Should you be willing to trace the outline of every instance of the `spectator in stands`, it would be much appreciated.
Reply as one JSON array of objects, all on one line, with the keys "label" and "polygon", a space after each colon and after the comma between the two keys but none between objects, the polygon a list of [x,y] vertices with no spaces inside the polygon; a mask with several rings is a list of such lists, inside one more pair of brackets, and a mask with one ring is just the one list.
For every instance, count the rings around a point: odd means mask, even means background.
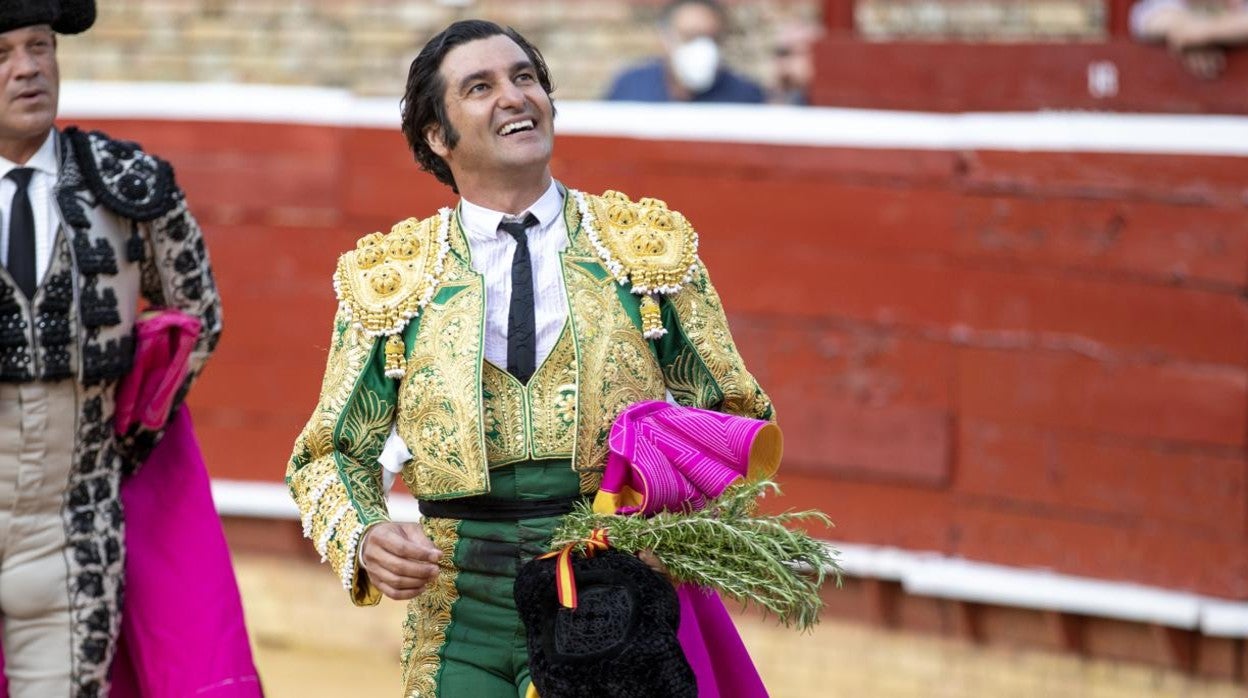
[{"label": "spectator in stands", "polygon": [[726,10],[715,0],[672,0],[662,10],[659,27],[665,55],[627,70],[616,78],[607,95],[608,100],[652,102],[688,102],[763,103],[766,96],[759,85],[733,72],[723,65],[720,46],[728,24]]},{"label": "spectator in stands", "polygon": [[769,101],[776,104],[791,105],[809,105],[809,89],[814,77],[813,45],[822,35],[822,28],[812,23],[794,22],[782,25],[778,30],[772,49],[772,82],[769,92]]},{"label": "spectator in stands", "polygon": [[1188,0],[1143,0],[1132,7],[1130,20],[1133,36],[1148,41],[1164,41],[1179,57],[1188,71],[1201,79],[1215,79],[1225,67],[1225,50],[1229,47],[1248,44],[1248,0],[1220,0],[1211,7],[1206,4],[1198,5]]}]

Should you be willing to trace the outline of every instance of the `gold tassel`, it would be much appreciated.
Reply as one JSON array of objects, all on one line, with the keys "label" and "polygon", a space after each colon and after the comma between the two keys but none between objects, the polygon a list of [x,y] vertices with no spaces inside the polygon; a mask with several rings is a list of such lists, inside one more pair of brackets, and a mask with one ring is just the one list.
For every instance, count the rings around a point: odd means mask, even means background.
[{"label": "gold tassel", "polygon": [[657,339],[663,337],[666,333],[666,329],[662,326],[661,311],[654,294],[648,294],[643,297],[640,307],[643,335],[646,339]]},{"label": "gold tassel", "polygon": [[405,347],[401,334],[393,334],[388,336],[385,347],[385,374],[387,378],[400,379],[405,375],[406,368],[405,355]]}]

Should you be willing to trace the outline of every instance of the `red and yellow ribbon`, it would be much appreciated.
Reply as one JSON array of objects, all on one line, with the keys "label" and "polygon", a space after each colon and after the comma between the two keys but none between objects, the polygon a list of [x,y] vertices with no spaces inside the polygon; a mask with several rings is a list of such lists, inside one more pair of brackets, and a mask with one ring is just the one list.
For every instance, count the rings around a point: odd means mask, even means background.
[{"label": "red and yellow ribbon", "polygon": [[607,550],[610,546],[607,529],[597,528],[591,532],[590,536],[581,541],[568,544],[558,551],[553,551],[539,557],[539,560],[557,556],[556,567],[556,581],[558,597],[561,605],[572,610],[577,607],[577,592],[571,562],[571,555],[574,548],[581,542],[585,543],[585,557],[592,557],[596,552]]}]

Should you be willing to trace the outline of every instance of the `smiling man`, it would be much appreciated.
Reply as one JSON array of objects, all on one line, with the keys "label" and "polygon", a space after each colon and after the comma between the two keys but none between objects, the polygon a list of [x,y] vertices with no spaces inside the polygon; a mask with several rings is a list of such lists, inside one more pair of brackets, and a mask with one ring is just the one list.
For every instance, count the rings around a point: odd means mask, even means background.
[{"label": "smiling man", "polygon": [[[550,174],[554,115],[550,77],[540,52],[516,32],[484,21],[462,21],[432,38],[410,66],[401,127],[419,165],[462,196],[456,208],[398,223],[389,233],[364,236],[339,262],[334,279],[339,305],[320,401],[295,445],[286,476],[309,536],[358,605],[377,603],[381,596],[410,601],[403,653],[404,696],[523,697],[530,683],[524,628],[516,613],[512,585],[521,563],[545,551],[558,518],[597,489],[608,457],[607,438],[615,418],[630,404],[672,396],[683,404],[770,419],[772,405],[743,365],[733,345],[718,297],[696,253],[697,236],[685,218],[655,198],[633,201],[615,191],[596,196],[567,188]],[[385,471],[398,472],[421,506],[422,524],[391,522],[384,502]]]},{"label": "smiling man", "polygon": [[95,0],[4,0],[0,5],[0,303],[0,609],[9,697],[26,698],[107,696],[109,668],[120,623],[125,548],[118,488],[121,475],[141,462],[163,431],[139,427],[117,435],[113,421],[117,386],[133,364],[135,322],[140,299],[188,313],[200,321],[203,331],[191,354],[188,380],[177,393],[179,400],[215,345],[220,329],[219,303],[200,233],[168,164],[127,143],[96,133],[54,128],[59,96],[58,35],[83,32],[95,22]]}]

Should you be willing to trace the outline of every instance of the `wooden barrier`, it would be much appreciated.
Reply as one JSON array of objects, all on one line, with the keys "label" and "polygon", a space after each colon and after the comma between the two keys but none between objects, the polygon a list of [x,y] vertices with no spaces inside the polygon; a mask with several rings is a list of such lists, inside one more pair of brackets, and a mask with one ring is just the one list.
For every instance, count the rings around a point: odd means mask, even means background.
[{"label": "wooden barrier", "polygon": [[1234,50],[1228,53],[1226,69],[1216,80],[1202,80],[1188,73],[1164,46],[1144,44],[1122,37],[1100,42],[1078,43],[989,43],[922,41],[867,42],[835,32],[816,46],[816,82],[812,89],[812,103],[822,106],[935,111],[1028,111],[1044,109],[1248,114],[1248,96],[1242,88],[1248,78],[1248,51]]}]

